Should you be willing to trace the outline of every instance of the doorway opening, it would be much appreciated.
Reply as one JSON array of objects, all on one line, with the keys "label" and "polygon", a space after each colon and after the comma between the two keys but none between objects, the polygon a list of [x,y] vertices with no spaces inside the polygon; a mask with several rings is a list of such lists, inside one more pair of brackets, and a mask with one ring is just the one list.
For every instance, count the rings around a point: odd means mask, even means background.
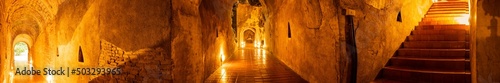
[{"label": "doorway opening", "polygon": [[254,32],[250,30],[246,30],[245,32],[244,30],[244,35],[243,36],[245,37],[243,37],[246,44],[247,45],[253,45],[253,44],[255,40],[255,32]]},{"label": "doorway opening", "polygon": [[29,61],[28,52],[29,54],[28,44],[24,42],[17,42],[14,46],[14,67],[17,68],[21,68],[28,67],[29,65]]}]

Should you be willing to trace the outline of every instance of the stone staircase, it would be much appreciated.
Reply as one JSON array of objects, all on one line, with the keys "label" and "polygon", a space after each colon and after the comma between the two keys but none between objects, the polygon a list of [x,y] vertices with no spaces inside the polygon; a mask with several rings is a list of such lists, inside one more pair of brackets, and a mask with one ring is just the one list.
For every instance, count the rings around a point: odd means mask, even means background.
[{"label": "stone staircase", "polygon": [[471,83],[470,61],[469,44],[470,39],[469,35],[468,14],[469,16],[468,2],[464,1],[440,1],[433,4],[428,12],[418,26],[417,25],[411,34],[393,56],[386,65],[380,72],[377,77],[372,83]]}]

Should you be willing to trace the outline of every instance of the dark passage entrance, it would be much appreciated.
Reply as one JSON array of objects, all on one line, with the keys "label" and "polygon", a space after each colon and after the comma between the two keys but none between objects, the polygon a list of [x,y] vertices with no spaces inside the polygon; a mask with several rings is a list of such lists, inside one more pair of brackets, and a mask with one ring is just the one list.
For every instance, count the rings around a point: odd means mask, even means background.
[{"label": "dark passage entrance", "polygon": [[[255,37],[255,32],[254,32],[250,30],[246,30],[245,32],[244,30],[244,41],[247,43],[254,43]],[[252,45],[250,44],[245,44],[248,45]]]}]

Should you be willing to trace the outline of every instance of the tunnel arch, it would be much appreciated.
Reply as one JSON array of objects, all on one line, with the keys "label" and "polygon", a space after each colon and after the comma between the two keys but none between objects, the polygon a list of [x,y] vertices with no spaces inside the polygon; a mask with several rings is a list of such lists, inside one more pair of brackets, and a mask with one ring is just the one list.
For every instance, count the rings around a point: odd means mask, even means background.
[{"label": "tunnel arch", "polygon": [[242,33],[244,34],[243,37],[245,42],[248,43],[254,43],[255,39],[255,35],[256,33],[250,30],[247,30]]},{"label": "tunnel arch", "polygon": [[[246,42],[243,41],[245,41],[244,34],[245,31],[250,31],[254,33],[255,34],[256,34],[256,32],[255,28],[246,27],[241,30],[239,31],[238,32],[239,37],[238,35],[239,38],[238,38],[240,42],[239,43],[240,47],[243,47],[241,48],[245,47]],[[257,35],[253,35],[255,36]],[[255,38],[257,37],[253,37]]]},{"label": "tunnel arch", "polygon": [[33,18],[39,22],[45,22],[48,20],[52,20],[54,19],[54,15],[53,14],[57,12],[52,11],[48,6],[50,5],[39,4],[42,3],[46,3],[42,1],[29,1],[29,2],[14,0],[16,1],[10,2],[7,3],[12,3],[12,5],[9,5],[6,9],[8,10],[6,11],[5,12],[7,17],[6,18],[7,23],[11,23],[23,16],[21,15],[29,15],[35,17]]},{"label": "tunnel arch", "polygon": [[28,45],[24,42],[16,42],[14,45],[14,61],[15,67],[13,68],[19,68],[26,67],[28,65],[29,57],[28,59],[29,50]]},{"label": "tunnel arch", "polygon": [[19,35],[27,35],[34,38],[37,38],[38,34],[39,36],[40,28],[39,24],[36,20],[32,19],[29,19],[25,20],[20,20],[14,21],[20,24],[14,24],[8,27],[11,29],[12,38],[14,38]]},{"label": "tunnel arch", "polygon": [[[9,13],[7,17],[7,21],[6,25],[7,29],[11,29],[12,39],[21,34],[29,35],[32,38],[37,38],[41,29],[42,31],[44,26],[39,23],[44,21],[43,15],[42,15],[35,10],[27,8],[21,8],[23,7],[19,8],[18,8],[13,11],[9,11],[12,13]],[[32,13],[26,13],[28,12],[34,12]]]},{"label": "tunnel arch", "polygon": [[[28,65],[30,65],[31,67],[32,62],[33,52],[32,47],[34,43],[33,40],[33,38],[27,34],[19,34],[18,36],[17,34],[12,42],[12,48],[15,48],[16,44],[20,43],[21,42],[26,43],[28,52],[27,57]],[[10,58],[9,61],[10,63],[11,61],[10,67],[12,68],[10,69],[15,68],[15,62],[14,58]],[[15,57],[14,50],[11,51],[14,52],[9,56],[14,57]]]},{"label": "tunnel arch", "polygon": [[[30,2],[14,0],[16,1],[8,2],[5,3],[13,3],[10,5],[6,5],[5,18],[5,27],[8,29],[12,29],[8,32],[11,32],[11,38],[13,38],[20,34],[27,34],[32,37],[36,39],[39,34],[39,33],[42,29],[43,31],[45,26],[53,24],[47,22],[50,21],[54,20],[54,14],[57,12],[52,11],[51,12],[52,8],[48,7],[52,5],[42,4],[40,3],[46,3],[43,1],[28,1]],[[45,24],[47,25],[42,25]]]}]

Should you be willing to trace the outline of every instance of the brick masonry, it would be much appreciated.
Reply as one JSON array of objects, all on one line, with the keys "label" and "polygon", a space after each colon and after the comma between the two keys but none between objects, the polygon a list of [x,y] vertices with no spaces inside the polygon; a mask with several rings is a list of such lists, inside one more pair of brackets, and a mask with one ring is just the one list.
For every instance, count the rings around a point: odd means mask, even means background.
[{"label": "brick masonry", "polygon": [[102,39],[100,44],[101,48],[100,56],[98,66],[104,68],[122,68],[122,74],[118,75],[95,76],[90,82],[105,82],[111,83],[140,82],[167,83],[173,81],[172,69],[174,65],[170,55],[162,48],[146,48],[135,51],[126,51]]}]

